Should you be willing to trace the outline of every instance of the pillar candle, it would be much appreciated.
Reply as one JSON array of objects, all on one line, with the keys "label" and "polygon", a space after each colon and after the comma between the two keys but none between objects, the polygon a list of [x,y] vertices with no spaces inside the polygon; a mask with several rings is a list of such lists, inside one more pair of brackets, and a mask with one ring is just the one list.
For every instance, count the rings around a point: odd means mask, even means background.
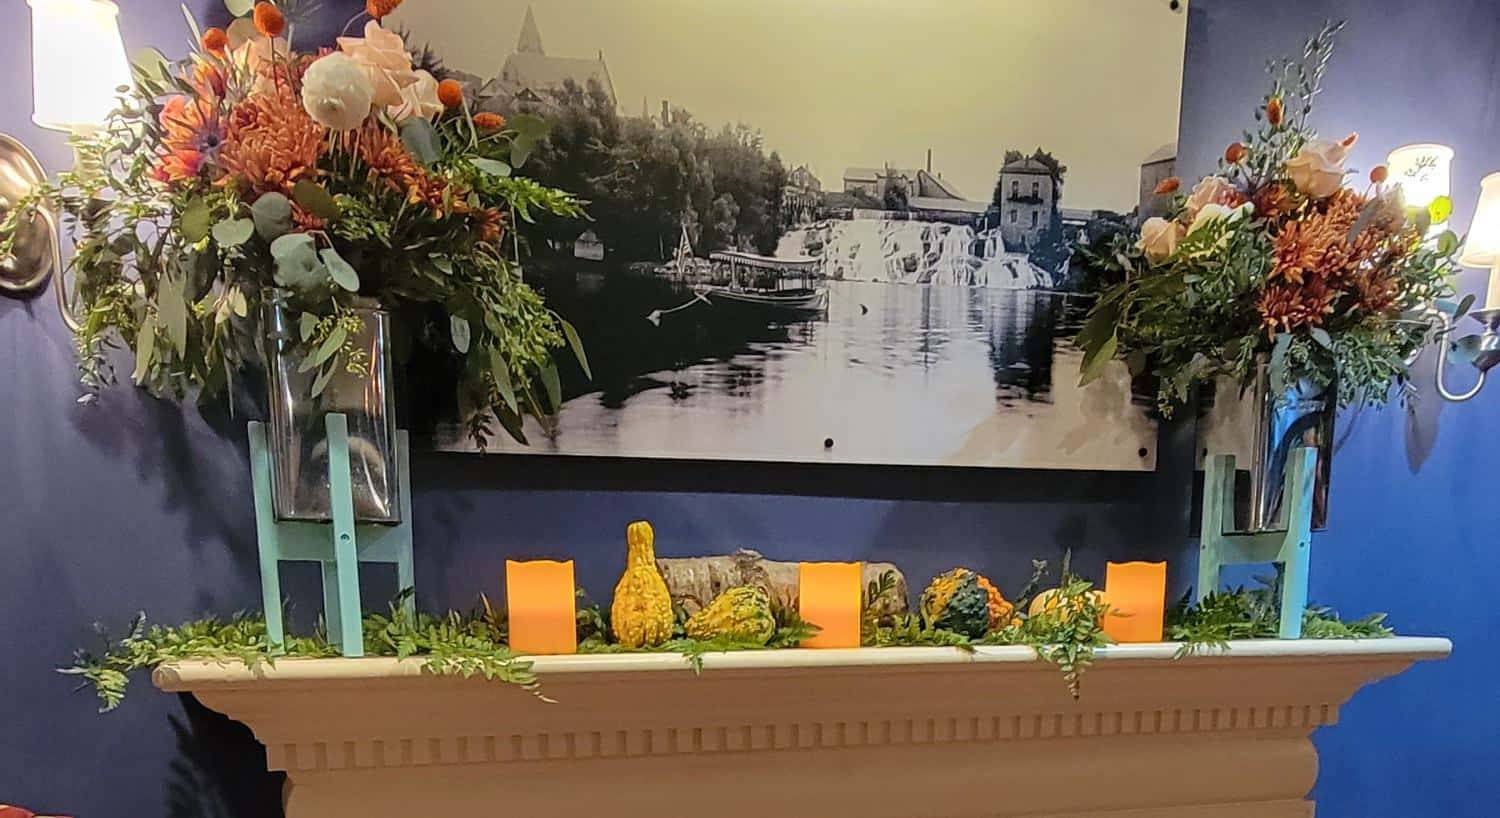
[{"label": "pillar candle", "polygon": [[1126,562],[1106,564],[1104,598],[1110,610],[1104,621],[1104,632],[1118,643],[1158,642],[1162,640],[1165,609],[1166,579],[1166,563]]},{"label": "pillar candle", "polygon": [[799,612],[802,619],[821,628],[815,636],[802,642],[800,646],[812,648],[846,648],[859,647],[863,573],[862,563],[804,563],[799,563]]},{"label": "pillar candle", "polygon": [[577,650],[574,572],[573,561],[506,561],[506,582],[510,648],[517,653],[536,654],[574,654]]}]

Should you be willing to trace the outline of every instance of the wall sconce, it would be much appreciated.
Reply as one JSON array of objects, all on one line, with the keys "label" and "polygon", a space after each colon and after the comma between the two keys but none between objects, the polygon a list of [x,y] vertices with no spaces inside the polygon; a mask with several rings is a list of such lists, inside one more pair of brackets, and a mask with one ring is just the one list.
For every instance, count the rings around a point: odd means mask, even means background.
[{"label": "wall sconce", "polygon": [[[1443,326],[1440,336],[1439,357],[1436,376],[1438,391],[1443,398],[1456,402],[1466,401],[1476,396],[1483,387],[1489,370],[1500,361],[1500,173],[1492,173],[1481,180],[1481,195],[1459,263],[1471,268],[1490,269],[1484,309],[1471,312],[1469,316],[1484,326],[1484,332],[1451,342],[1445,337],[1452,329],[1452,319],[1445,313],[1438,313]],[[1451,343],[1480,371],[1479,379],[1468,392],[1456,394],[1447,391],[1443,378]]]},{"label": "wall sconce", "polygon": [[[131,85],[132,79],[118,25],[118,8],[112,0],[27,0],[32,12],[33,122],[42,127],[81,135],[100,126],[116,106],[117,87]],[[40,287],[61,264],[56,215],[44,209],[39,218],[19,227],[13,254],[0,261],[0,292],[19,295],[29,293]],[[44,180],[45,174],[34,154],[15,138],[0,133],[0,215]],[[59,304],[65,303],[59,287]]]},{"label": "wall sconce", "polygon": [[1396,148],[1386,157],[1390,181],[1401,185],[1406,204],[1425,209],[1436,199],[1451,195],[1451,167],[1454,156],[1453,148],[1437,144],[1413,144]]}]

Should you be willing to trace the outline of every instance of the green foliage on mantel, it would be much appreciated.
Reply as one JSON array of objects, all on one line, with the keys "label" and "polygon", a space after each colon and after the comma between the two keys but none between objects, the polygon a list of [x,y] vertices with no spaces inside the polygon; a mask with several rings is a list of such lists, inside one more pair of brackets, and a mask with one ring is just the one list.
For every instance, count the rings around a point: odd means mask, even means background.
[{"label": "green foliage on mantel", "polygon": [[[1273,589],[1280,586],[1267,578],[1261,587],[1208,594],[1198,605],[1191,604],[1186,596],[1166,613],[1166,632],[1169,640],[1184,643],[1177,656],[1182,657],[1208,651],[1225,649],[1232,640],[1277,638],[1280,626],[1280,602]],[[1326,607],[1310,606],[1304,612],[1302,639],[1356,639],[1394,636],[1394,630],[1385,624],[1386,614],[1377,613],[1347,622],[1341,620],[1336,611]]]}]

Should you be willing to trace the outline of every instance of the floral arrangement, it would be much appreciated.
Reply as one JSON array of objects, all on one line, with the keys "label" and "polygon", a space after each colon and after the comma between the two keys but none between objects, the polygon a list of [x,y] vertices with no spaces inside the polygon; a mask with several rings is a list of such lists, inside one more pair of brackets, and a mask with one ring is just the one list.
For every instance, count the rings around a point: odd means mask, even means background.
[{"label": "floral arrangement", "polygon": [[1449,230],[1432,237],[1430,226],[1446,220],[1452,203],[1442,198],[1426,209],[1406,208],[1399,185],[1387,183],[1386,168],[1374,167],[1363,190],[1347,187],[1344,163],[1357,135],[1337,140],[1320,139],[1307,122],[1340,25],[1330,25],[1308,40],[1301,58],[1272,62],[1273,86],[1256,112],[1257,127],[1227,148],[1215,174],[1203,178],[1184,196],[1177,178],[1165,180],[1156,192],[1175,195],[1169,216],[1147,219],[1136,232],[1121,231],[1105,242],[1079,247],[1079,256],[1101,287],[1077,342],[1084,351],[1083,380],[1093,380],[1110,359],[1123,358],[1133,375],[1153,375],[1158,383],[1157,403],[1164,415],[1188,399],[1196,385],[1225,376],[1247,383],[1260,359],[1268,362],[1271,391],[1276,395],[1297,384],[1321,390],[1336,384],[1339,404],[1385,400],[1391,383],[1405,379],[1408,358],[1429,339],[1428,308],[1450,296],[1459,239]]},{"label": "floral arrangement", "polygon": [[348,340],[360,326],[351,308],[370,299],[404,316],[417,337],[435,340],[463,364],[459,400],[472,435],[483,444],[492,414],[519,440],[522,415],[546,416],[561,403],[553,351],[570,343],[587,371],[576,333],[521,279],[515,223],[540,211],[571,218],[583,215],[579,200],[516,174],[548,128],[535,116],[472,113],[459,83],[416,68],[401,36],[379,22],[400,0],[369,0],[362,36],[339,36],[336,49],[299,53],[289,42],[295,2],[231,2],[241,16],[225,29],[203,29],[188,15],[197,48],[174,64],[152,52],[134,59],[134,87],[121,89],[120,106],[100,130],[75,141],[80,164],[13,210],[9,220],[29,218],[44,204],[64,214],[76,241],[73,315],[83,383],[92,391],[115,380],[107,350],[122,343],[134,352],[133,380],[159,394],[221,393],[237,370],[258,360],[261,308],[275,290],[298,313],[301,339],[318,371],[314,397],[338,367],[355,372],[367,365]]}]

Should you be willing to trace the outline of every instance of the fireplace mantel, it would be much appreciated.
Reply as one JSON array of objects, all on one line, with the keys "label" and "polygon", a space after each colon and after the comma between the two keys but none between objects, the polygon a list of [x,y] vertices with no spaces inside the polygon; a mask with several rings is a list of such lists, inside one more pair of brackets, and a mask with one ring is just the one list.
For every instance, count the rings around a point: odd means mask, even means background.
[{"label": "fireplace mantel", "polygon": [[153,679],[162,690],[193,693],[207,706],[249,725],[267,748],[268,767],[288,773],[288,818],[406,818],[410,815],[668,818],[685,815],[933,818],[1309,818],[1318,758],[1309,737],[1315,728],[1336,723],[1339,707],[1361,686],[1450,653],[1447,639],[1407,637],[1357,641],[1245,641],[1220,653],[1175,659],[1177,644],[1122,645],[1101,649],[1074,702],[1057,669],[1023,647],[793,650],[706,655],[700,676],[673,654],[585,655],[534,659],[549,704],[512,685],[426,674],[419,659],[289,659],[252,669],[236,663],[180,662],[158,668]]}]

